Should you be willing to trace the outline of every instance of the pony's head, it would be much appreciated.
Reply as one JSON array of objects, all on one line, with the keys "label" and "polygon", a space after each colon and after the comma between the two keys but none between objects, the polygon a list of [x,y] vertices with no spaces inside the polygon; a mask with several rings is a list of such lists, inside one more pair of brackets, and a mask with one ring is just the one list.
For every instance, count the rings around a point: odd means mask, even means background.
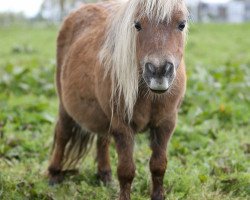
[{"label": "pony's head", "polygon": [[183,56],[188,12],[183,0],[130,0],[118,6],[118,12],[110,17],[110,23],[108,27],[107,36],[101,52],[101,59],[105,66],[107,74],[110,73],[112,82],[112,91],[113,97],[120,99],[120,97],[124,97],[125,109],[128,119],[132,119],[133,107],[137,98],[140,79],[144,80],[148,88],[152,91],[158,93],[164,93],[170,88],[176,76],[176,72]]},{"label": "pony's head", "polygon": [[[181,10],[182,7],[178,7],[176,6],[172,12],[162,18],[151,16],[151,19],[147,16],[140,17],[136,19],[134,23],[134,27],[137,31],[136,50],[138,66],[142,73],[143,80],[145,81],[147,86],[152,92],[159,93],[163,93],[167,91],[171,86],[176,76],[176,72],[184,54],[185,35],[187,23],[187,19],[186,12]],[[154,7],[152,11],[153,13]]]}]

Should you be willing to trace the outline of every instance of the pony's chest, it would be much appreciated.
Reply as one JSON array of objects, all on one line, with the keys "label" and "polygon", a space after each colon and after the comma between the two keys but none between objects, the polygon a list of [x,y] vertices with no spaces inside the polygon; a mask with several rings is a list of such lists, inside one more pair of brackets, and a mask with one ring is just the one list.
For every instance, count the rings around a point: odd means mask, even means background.
[{"label": "pony's chest", "polygon": [[170,116],[171,118],[171,112],[172,114],[174,110],[176,110],[174,106],[172,106],[166,99],[156,102],[158,101],[153,102],[149,100],[145,99],[141,99],[143,100],[137,101],[137,102],[134,109],[134,113],[133,117],[132,124],[131,124],[134,129],[135,132],[143,132],[147,130],[148,128],[153,127],[157,127],[166,119]]},{"label": "pony's chest", "polygon": [[147,102],[144,102],[140,101],[138,102],[137,102],[134,108],[134,112],[133,117],[132,124],[131,124],[135,132],[141,132],[147,130],[149,126],[151,115],[151,104]]}]

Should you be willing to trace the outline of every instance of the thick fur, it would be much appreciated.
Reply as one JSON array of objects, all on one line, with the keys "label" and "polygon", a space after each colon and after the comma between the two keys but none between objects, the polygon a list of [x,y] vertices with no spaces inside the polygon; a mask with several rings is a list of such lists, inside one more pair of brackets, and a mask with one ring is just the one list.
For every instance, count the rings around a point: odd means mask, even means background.
[{"label": "thick fur", "polygon": [[[71,169],[84,154],[93,140],[92,134],[98,133],[98,173],[102,181],[110,180],[110,166],[108,152],[109,138],[113,136],[118,154],[118,167],[117,171],[120,184],[120,199],[130,199],[130,189],[135,173],[135,166],[133,160],[133,148],[134,134],[150,129],[152,154],[150,164],[153,186],[151,199],[164,199],[163,184],[163,179],[167,164],[166,151],[167,144],[174,130],[176,124],[178,108],[185,92],[186,84],[185,66],[183,58],[183,51],[182,44],[185,39],[185,33],[178,33],[178,39],[173,33],[169,37],[170,50],[178,53],[178,67],[175,78],[168,92],[160,95],[150,92],[141,75],[140,57],[142,57],[145,49],[153,50],[153,42],[151,49],[143,44],[144,50],[139,48],[140,38],[133,26],[134,20],[140,19],[146,21],[156,19],[156,24],[165,22],[172,23],[180,11],[186,15],[187,11],[182,0],[132,0],[124,2],[109,2],[94,4],[86,4],[66,18],[61,28],[57,42],[57,71],[56,80],[60,105],[59,118],[55,132],[55,143],[49,170],[51,182],[57,182],[61,181],[59,174],[64,170]],[[174,29],[172,25],[165,30]],[[161,45],[160,38],[157,42]],[[149,37],[146,32],[145,37]]]}]

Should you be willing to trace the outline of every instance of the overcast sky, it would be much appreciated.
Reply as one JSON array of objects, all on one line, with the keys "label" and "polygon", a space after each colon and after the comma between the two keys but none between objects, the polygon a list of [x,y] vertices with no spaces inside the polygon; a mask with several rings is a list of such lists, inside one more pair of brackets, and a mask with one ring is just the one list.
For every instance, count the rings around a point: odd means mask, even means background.
[{"label": "overcast sky", "polygon": [[31,17],[38,13],[39,10],[42,2],[44,0],[0,0],[0,12],[4,12],[8,11],[15,12],[23,12],[26,16]]},{"label": "overcast sky", "polygon": [[[43,0],[0,0],[0,12],[8,11],[15,12],[23,12],[26,16],[31,17],[38,13],[40,7]],[[212,2],[227,2],[230,0],[205,0],[203,1]],[[193,3],[198,1],[200,0],[185,0],[188,2]]]}]

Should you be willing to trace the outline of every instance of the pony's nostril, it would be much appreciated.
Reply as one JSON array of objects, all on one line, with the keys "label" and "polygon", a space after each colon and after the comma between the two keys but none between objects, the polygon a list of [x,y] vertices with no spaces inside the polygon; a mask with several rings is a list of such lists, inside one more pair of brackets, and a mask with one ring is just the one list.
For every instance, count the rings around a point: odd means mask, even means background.
[{"label": "pony's nostril", "polygon": [[165,64],[164,73],[164,74],[169,75],[167,74],[172,74],[174,70],[174,66],[173,63],[168,62]]},{"label": "pony's nostril", "polygon": [[154,75],[156,72],[156,67],[151,63],[146,63],[146,69],[152,73]]}]

